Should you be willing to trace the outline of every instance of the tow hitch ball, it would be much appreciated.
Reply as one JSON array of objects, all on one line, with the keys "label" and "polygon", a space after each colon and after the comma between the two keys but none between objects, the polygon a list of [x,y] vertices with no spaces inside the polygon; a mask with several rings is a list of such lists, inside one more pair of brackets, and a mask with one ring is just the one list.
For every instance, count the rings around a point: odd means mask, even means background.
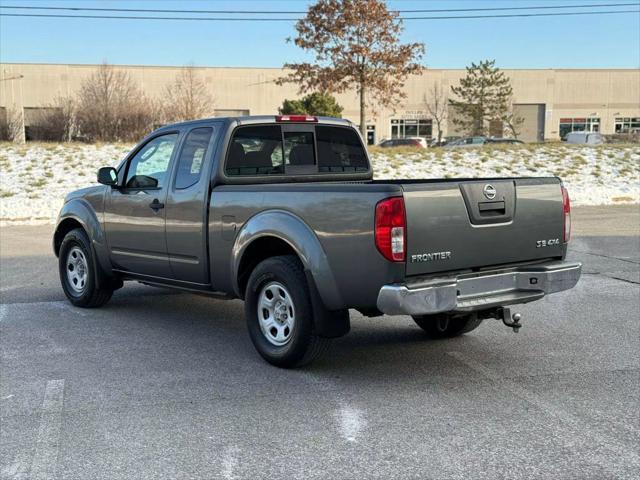
[{"label": "tow hitch ball", "polygon": [[520,322],[522,317],[520,313],[515,313],[511,315],[510,309],[505,307],[499,307],[496,312],[497,316],[496,318],[500,320],[508,327],[513,329],[514,333],[518,333],[519,329],[523,326]]}]

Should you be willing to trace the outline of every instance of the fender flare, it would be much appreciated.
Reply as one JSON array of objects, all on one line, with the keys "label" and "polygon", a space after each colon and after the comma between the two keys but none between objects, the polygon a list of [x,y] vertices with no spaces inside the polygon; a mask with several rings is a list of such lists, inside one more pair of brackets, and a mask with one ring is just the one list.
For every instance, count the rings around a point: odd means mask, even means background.
[{"label": "fender flare", "polygon": [[296,253],[303,264],[305,270],[309,272],[314,282],[320,297],[326,309],[331,310],[337,310],[345,307],[338,289],[327,257],[321,244],[314,231],[299,217],[285,210],[268,210],[259,213],[249,219],[238,232],[231,254],[231,273],[232,285],[237,296],[241,297],[238,281],[240,263],[247,248],[253,241],[263,237],[274,237],[287,243]]},{"label": "fender flare", "polygon": [[[78,198],[65,203],[60,211],[54,232],[53,247],[57,256],[56,238],[60,227],[66,220],[74,220],[80,224],[87,234],[92,245],[95,258],[103,273],[109,276],[113,275],[105,233],[103,227],[94,210],[85,200]],[[104,279],[96,278],[100,285]]]}]

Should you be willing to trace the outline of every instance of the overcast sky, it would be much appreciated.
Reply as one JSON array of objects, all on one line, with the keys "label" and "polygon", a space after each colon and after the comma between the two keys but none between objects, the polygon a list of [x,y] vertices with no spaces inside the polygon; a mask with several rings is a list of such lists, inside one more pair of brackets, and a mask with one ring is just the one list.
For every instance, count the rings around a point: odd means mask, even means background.
[{"label": "overcast sky", "polygon": [[[237,22],[132,20],[0,17],[0,62],[92,63],[107,62],[117,64],[176,65],[278,67],[288,61],[296,61],[305,57],[298,48],[284,40],[295,34],[293,21]],[[553,16],[530,18],[508,18],[405,21],[404,41],[424,42],[427,48],[423,63],[430,68],[461,68],[473,61],[494,57],[502,68],[596,67],[640,67],[640,13],[611,15]],[[305,11],[307,0],[166,1],[64,0],[0,0],[0,13],[126,15],[118,12],[81,12],[22,10],[5,8],[11,6],[38,6],[199,10],[272,10]],[[559,0],[485,1],[393,0],[388,2],[390,8],[403,10],[543,6],[573,5],[568,9],[549,9],[536,11],[542,13],[577,11],[640,9],[640,0]],[[513,11],[458,12],[456,15],[495,15],[525,12]],[[627,7],[576,8],[575,5],[602,4],[635,3]],[[434,12],[430,13],[406,13],[402,15],[445,16],[455,13]],[[127,15],[188,16],[174,13],[156,14],[132,12]]]}]

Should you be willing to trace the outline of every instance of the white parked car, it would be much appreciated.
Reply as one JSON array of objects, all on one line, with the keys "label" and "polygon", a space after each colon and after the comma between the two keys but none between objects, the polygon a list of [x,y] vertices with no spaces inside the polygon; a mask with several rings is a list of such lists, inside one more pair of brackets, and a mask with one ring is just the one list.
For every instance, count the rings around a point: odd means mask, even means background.
[{"label": "white parked car", "polygon": [[596,145],[605,143],[604,137],[601,133],[595,132],[571,132],[566,135],[565,140],[567,143],[576,144],[587,144]]}]

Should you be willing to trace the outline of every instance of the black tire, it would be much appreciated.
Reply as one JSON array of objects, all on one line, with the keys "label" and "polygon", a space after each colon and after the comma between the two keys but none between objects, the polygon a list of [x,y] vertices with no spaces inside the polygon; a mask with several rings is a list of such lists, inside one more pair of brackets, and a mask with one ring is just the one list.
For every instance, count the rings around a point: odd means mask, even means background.
[{"label": "black tire", "polygon": [[[92,308],[99,307],[108,302],[113,293],[113,289],[109,288],[96,288],[96,268],[99,268],[94,257],[90,241],[87,235],[83,229],[77,228],[67,233],[62,242],[59,253],[59,272],[61,284],[65,294],[70,302],[76,306],[86,308]],[[69,279],[68,271],[70,259],[70,253],[74,254],[76,259],[81,258],[80,251],[84,256],[84,261],[83,265],[86,265],[86,275],[83,283],[79,285],[72,285],[72,280]]]},{"label": "black tire", "polygon": [[444,314],[417,316],[412,317],[416,324],[426,332],[430,338],[449,338],[458,336],[470,332],[475,329],[481,324],[482,320],[475,314],[458,315]]},{"label": "black tire", "polygon": [[[331,340],[314,334],[314,323],[313,312],[307,280],[301,263],[297,257],[290,255],[269,258],[258,264],[250,275],[245,294],[245,316],[250,337],[258,353],[268,362],[278,367],[289,368],[299,367],[310,363],[326,351]],[[285,287],[284,291],[288,292],[295,317],[295,322],[290,330],[285,345],[276,345],[272,343],[276,339],[268,340],[269,333],[262,330],[258,310],[258,305],[262,295],[270,285],[281,285]]]}]

